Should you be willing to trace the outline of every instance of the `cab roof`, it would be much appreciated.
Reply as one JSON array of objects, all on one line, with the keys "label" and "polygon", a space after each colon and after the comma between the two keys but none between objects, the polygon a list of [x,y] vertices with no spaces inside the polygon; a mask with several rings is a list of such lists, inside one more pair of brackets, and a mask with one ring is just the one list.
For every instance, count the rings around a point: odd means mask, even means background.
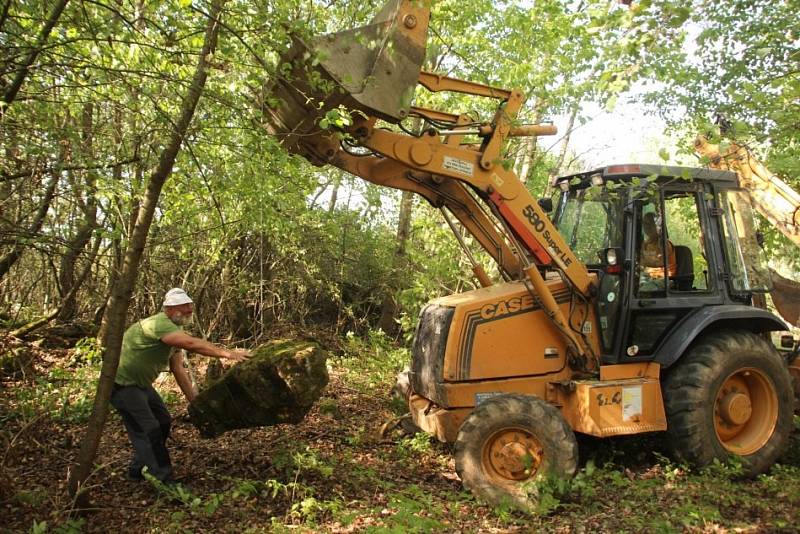
[{"label": "cab roof", "polygon": [[582,181],[592,176],[601,175],[604,179],[615,180],[623,180],[627,178],[658,176],[657,183],[679,179],[690,181],[700,180],[705,181],[722,182],[732,185],[738,185],[738,176],[735,172],[711,169],[651,164],[637,164],[614,164],[579,173],[559,177],[556,181],[557,184],[566,181],[570,181],[576,178]]}]

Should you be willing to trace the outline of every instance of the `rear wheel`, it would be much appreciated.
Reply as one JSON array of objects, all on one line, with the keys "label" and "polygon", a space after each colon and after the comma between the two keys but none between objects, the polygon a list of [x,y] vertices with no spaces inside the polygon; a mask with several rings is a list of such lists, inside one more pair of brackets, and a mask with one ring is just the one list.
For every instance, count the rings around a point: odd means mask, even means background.
[{"label": "rear wheel", "polygon": [[491,398],[476,408],[464,422],[459,432],[455,445],[455,456],[456,468],[464,486],[481,499],[491,504],[511,504],[521,508],[529,508],[535,498],[534,487],[530,484],[548,476],[571,477],[577,469],[578,449],[574,434],[557,409],[539,398],[525,395],[509,394]]},{"label": "rear wheel", "polygon": [[713,334],[702,340],[685,355],[669,372],[664,383],[664,393],[670,443],[677,456],[699,466],[707,465],[716,459],[724,460],[732,456],[738,456],[743,460],[745,476],[753,476],[765,472],[778,458],[787,444],[792,428],[792,388],[789,374],[780,357],[771,345],[753,333],[725,331]]}]

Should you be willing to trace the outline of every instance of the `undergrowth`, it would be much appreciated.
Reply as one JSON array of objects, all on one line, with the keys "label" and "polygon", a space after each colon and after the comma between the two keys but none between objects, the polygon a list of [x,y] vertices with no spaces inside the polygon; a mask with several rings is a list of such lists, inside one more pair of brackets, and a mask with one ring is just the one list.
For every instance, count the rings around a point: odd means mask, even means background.
[{"label": "undergrowth", "polygon": [[[308,438],[287,440],[270,453],[269,472],[260,478],[206,473],[216,479],[205,491],[185,486],[167,487],[151,481],[160,494],[152,513],[164,520],[158,530],[184,533],[186,524],[217,524],[248,518],[238,530],[275,532],[353,530],[375,533],[473,531],[494,529],[547,531],[580,528],[592,531],[643,532],[668,532],[722,530],[790,530],[800,523],[800,417],[787,455],[766,474],[752,480],[741,480],[741,464],[717,462],[700,471],[672,460],[665,452],[663,433],[604,440],[580,437],[582,467],[573,479],[545,479],[530,490],[537,498],[531,512],[483,505],[461,487],[455,475],[451,447],[425,434],[399,435],[380,441],[375,432],[383,417],[392,413],[389,392],[396,373],[408,363],[408,350],[395,345],[379,331],[364,338],[346,337],[344,354],[331,360],[338,379],[318,405],[318,419]],[[1,422],[18,428],[40,416],[65,424],[83,424],[91,407],[99,365],[95,344],[90,340],[80,343],[67,361],[5,394],[4,402],[13,409],[3,413]],[[67,515],[42,512],[26,524],[31,532],[78,532],[88,525]],[[52,499],[49,487],[18,487],[12,502],[19,507],[43,510]],[[322,439],[313,437],[326,425],[331,427]],[[243,450],[255,445],[245,441],[237,446]],[[360,399],[357,407],[347,395]],[[265,526],[253,529],[253,520]],[[358,418],[349,414],[358,407]]]}]

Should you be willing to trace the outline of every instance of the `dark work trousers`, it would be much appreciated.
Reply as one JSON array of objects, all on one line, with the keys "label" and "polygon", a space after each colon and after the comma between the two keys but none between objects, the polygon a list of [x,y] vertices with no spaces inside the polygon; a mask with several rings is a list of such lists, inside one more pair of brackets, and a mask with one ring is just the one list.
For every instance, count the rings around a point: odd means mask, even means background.
[{"label": "dark work trousers", "polygon": [[171,479],[172,467],[166,444],[171,425],[171,417],[163,401],[153,387],[123,386],[115,384],[110,401],[121,415],[135,453],[129,468],[129,475],[134,478],[140,477],[142,468],[146,466],[150,474],[162,481]]}]

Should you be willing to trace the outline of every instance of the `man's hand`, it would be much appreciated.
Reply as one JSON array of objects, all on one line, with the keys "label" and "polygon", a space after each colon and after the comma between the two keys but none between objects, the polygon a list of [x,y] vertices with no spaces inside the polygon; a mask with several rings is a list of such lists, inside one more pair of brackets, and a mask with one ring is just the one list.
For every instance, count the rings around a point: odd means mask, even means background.
[{"label": "man's hand", "polygon": [[249,350],[243,349],[235,349],[226,351],[225,359],[227,359],[236,362],[240,362],[245,360],[249,358],[251,354]]}]

